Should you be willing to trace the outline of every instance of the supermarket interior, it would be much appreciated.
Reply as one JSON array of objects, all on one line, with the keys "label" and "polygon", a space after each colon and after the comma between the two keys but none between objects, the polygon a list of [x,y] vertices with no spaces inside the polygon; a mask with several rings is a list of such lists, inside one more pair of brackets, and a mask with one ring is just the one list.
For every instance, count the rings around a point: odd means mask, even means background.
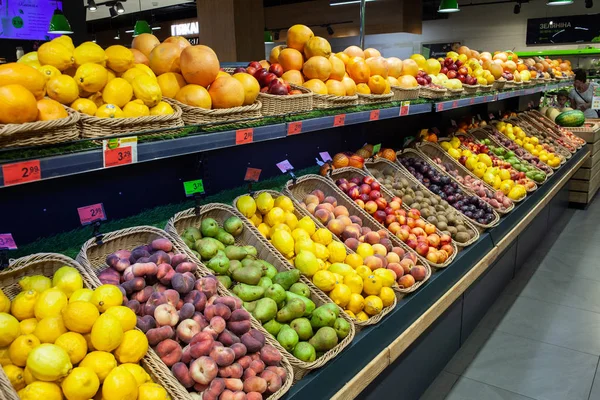
[{"label": "supermarket interior", "polygon": [[317,399],[490,400],[600,400],[600,249],[600,205],[594,199],[600,183],[600,0],[0,0],[0,400],[313,400]]}]

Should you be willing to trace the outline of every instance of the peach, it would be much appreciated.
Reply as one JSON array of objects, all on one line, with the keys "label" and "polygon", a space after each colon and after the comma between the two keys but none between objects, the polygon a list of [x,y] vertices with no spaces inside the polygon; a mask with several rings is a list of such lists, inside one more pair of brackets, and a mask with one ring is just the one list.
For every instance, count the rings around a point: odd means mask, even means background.
[{"label": "peach", "polygon": [[281,388],[282,384],[282,381],[278,374],[272,371],[266,370],[260,374],[260,377],[264,379],[265,380],[267,384],[267,388],[266,392],[269,393],[274,393]]},{"label": "peach", "polygon": [[148,341],[151,346],[155,346],[164,340],[174,337],[174,329],[170,326],[161,326],[163,327],[150,329],[146,334]]},{"label": "peach", "polygon": [[399,228],[401,229],[396,233],[396,237],[402,241],[405,242],[407,242],[409,238],[409,234],[410,234],[408,230],[403,228]]},{"label": "peach", "polygon": [[440,246],[440,236],[435,233],[433,233],[428,235],[428,239],[430,246],[437,248]]},{"label": "peach", "polygon": [[244,368],[238,363],[234,363],[226,367],[219,368],[219,372],[218,375],[223,378],[231,378],[238,379],[242,378],[242,377],[244,373]]},{"label": "peach", "polygon": [[270,366],[274,366],[278,365],[281,361],[282,357],[278,350],[273,346],[266,344],[260,351],[261,360],[266,364]]},{"label": "peach", "polygon": [[423,229],[419,227],[416,227],[412,229],[411,233],[412,233],[418,237],[421,236],[427,236],[424,230],[425,229]]},{"label": "peach", "polygon": [[314,215],[316,219],[324,225],[327,226],[327,225],[332,219],[332,215],[330,211],[323,209],[319,209],[315,211]]},{"label": "peach", "polygon": [[344,206],[336,206],[333,211],[335,216],[335,217],[344,216],[349,216],[349,212],[347,208]]},{"label": "peach", "polygon": [[136,325],[138,329],[139,329],[143,332],[146,333],[150,330],[157,327],[156,322],[154,319],[154,317],[149,315],[144,315],[146,316],[138,316]]},{"label": "peach", "polygon": [[209,276],[196,280],[195,289],[202,292],[206,295],[207,299],[217,294],[218,282],[216,278],[212,276]]},{"label": "peach", "polygon": [[400,288],[408,288],[414,285],[415,284],[415,280],[412,275],[408,274],[409,275],[404,275],[398,280],[398,284]]},{"label": "peach", "polygon": [[241,341],[237,335],[226,329],[218,336],[218,341],[219,341],[225,345],[225,346],[230,347],[235,344],[240,344]]},{"label": "peach", "polygon": [[146,302],[150,297],[154,291],[153,287],[149,286],[147,286],[143,288],[143,289],[132,294],[130,297],[132,300],[136,300],[142,303]]},{"label": "peach", "polygon": [[361,199],[355,199],[354,201],[356,205],[357,205],[362,209],[364,210],[365,206],[365,202]]},{"label": "peach", "polygon": [[243,379],[244,381],[250,378],[251,377],[257,376],[257,373],[252,369],[249,368],[245,370],[242,377],[242,381]]},{"label": "peach", "polygon": [[205,308],[204,313],[205,317],[210,321],[216,316],[222,317],[225,320],[229,320],[232,312],[230,308],[224,304],[219,303],[210,305]]},{"label": "peach", "polygon": [[416,217],[415,222],[416,227],[418,227],[424,229],[426,225],[426,223],[423,219],[417,218]]},{"label": "peach", "polygon": [[177,338],[185,343],[189,343],[195,335],[201,331],[200,324],[192,319],[186,319],[181,321],[177,327]]},{"label": "peach", "polygon": [[356,228],[357,227],[351,225],[346,227],[345,228],[342,234],[342,240],[346,240],[350,238],[358,239],[361,235],[360,230]]},{"label": "peach", "polygon": [[411,218],[416,219],[420,218],[421,214],[419,210],[417,209],[411,208],[407,214],[407,216]]},{"label": "peach", "polygon": [[166,339],[158,344],[156,348],[156,352],[163,362],[169,367],[173,366],[173,365],[181,360],[182,353],[182,349],[180,345],[175,341],[171,339]]},{"label": "peach", "polygon": [[203,329],[203,332],[208,332],[212,334],[215,340],[219,335],[219,334],[225,330],[226,326],[226,322],[223,318],[219,316],[214,316],[210,321],[209,326]]},{"label": "peach", "polygon": [[182,350],[182,354],[181,361],[182,362],[187,365],[192,361],[191,351],[191,347],[188,343]]},{"label": "peach", "polygon": [[387,230],[385,229],[379,229],[377,232],[377,233],[381,239],[385,238],[389,238],[389,234]]},{"label": "peach", "polygon": [[225,384],[224,379],[215,377],[210,383],[208,388],[203,394],[203,399],[206,399],[207,395],[209,400],[213,398],[212,396],[215,396],[214,399],[219,399],[221,394],[222,394],[225,389]]},{"label": "peach", "polygon": [[196,311],[194,305],[190,303],[183,303],[179,310],[179,314],[180,320],[183,320],[188,319],[192,317]]},{"label": "peach", "polygon": [[355,215],[353,215],[349,217],[352,223],[357,225],[362,226],[363,222],[361,218]]},{"label": "peach", "polygon": [[176,326],[179,320],[179,315],[174,305],[168,304],[162,304],[157,306],[154,312],[154,317],[156,321],[159,326],[167,326],[167,325],[172,327]]},{"label": "peach", "polygon": [[438,253],[435,251],[431,251],[433,252],[428,252],[426,259],[430,262],[435,264],[439,264],[440,262]]},{"label": "peach", "polygon": [[398,263],[400,262],[400,258],[396,253],[392,252],[388,252],[385,257],[389,264],[390,263]]},{"label": "peach", "polygon": [[253,392],[264,393],[267,389],[267,384],[266,380],[262,378],[257,376],[252,376],[254,377],[250,377],[244,381],[244,390],[247,394],[249,392]]},{"label": "peach", "polygon": [[212,340],[205,340],[191,344],[190,345],[190,356],[194,359],[204,356],[208,356],[213,346],[214,341]]},{"label": "peach", "polygon": [[257,373],[255,374],[260,374],[266,367],[265,362],[260,359],[256,360],[253,360],[250,364],[249,368],[255,371]]},{"label": "peach", "polygon": [[315,210],[324,210],[328,211],[332,214],[335,207],[335,206],[329,203],[322,203],[317,206]]},{"label": "peach", "polygon": [[235,352],[231,348],[225,347],[221,347],[217,346],[212,349],[209,355],[216,362],[219,367],[224,367],[230,365],[234,362],[235,358]]},{"label": "peach", "polygon": [[404,275],[404,270],[400,264],[398,263],[389,263],[387,267],[387,269],[389,269],[393,271],[396,275],[397,278],[399,278]]},{"label": "peach", "polygon": [[200,326],[202,331],[207,325],[208,327],[208,322],[204,316],[201,312],[196,311],[192,317],[193,320],[196,321]]},{"label": "peach", "polygon": [[449,244],[445,244],[441,246],[441,250],[445,251],[447,253],[448,257],[452,255],[454,251],[453,247]]},{"label": "peach", "polygon": [[401,258],[404,256],[405,252],[405,250],[401,247],[393,247],[392,250],[392,252],[396,254]]},{"label": "peach", "polygon": [[224,304],[229,307],[232,312],[238,309],[242,309],[242,303],[241,299],[238,298],[233,296],[219,296],[214,302],[214,304]]},{"label": "peach", "polygon": [[185,303],[189,303],[193,305],[196,311],[203,311],[205,307],[207,299],[206,295],[202,292],[197,290],[192,290],[185,296],[184,301]]},{"label": "peach", "polygon": [[[244,334],[248,332],[251,328],[251,324],[250,320],[231,321],[231,320],[227,322],[227,329],[228,329],[235,334],[239,336]],[[238,311],[240,310],[235,310]]]},{"label": "peach", "polygon": [[360,243],[357,239],[353,238],[349,238],[345,240],[344,243],[347,247],[354,251],[356,251],[357,248]]},{"label": "peach", "polygon": [[238,359],[246,355],[247,353],[247,349],[245,345],[240,341],[239,343],[234,343],[229,347],[233,350],[235,354],[235,358]]},{"label": "peach", "polygon": [[381,238],[380,243],[378,243],[386,249],[386,254],[392,251],[393,245],[391,240],[387,238]]},{"label": "peach", "polygon": [[210,357],[203,356],[193,361],[190,365],[190,373],[194,381],[202,384],[207,385],[217,377],[218,371],[218,367],[216,362]]},{"label": "peach", "polygon": [[170,265],[175,268],[176,267],[180,264],[186,262],[188,262],[188,258],[186,254],[180,253],[181,254],[176,254],[172,256],[171,257],[171,261]]},{"label": "peach", "polygon": [[448,258],[448,253],[444,250],[437,250],[436,252],[438,255],[438,259],[441,264],[445,263]]},{"label": "peach", "polygon": [[248,355],[246,355],[237,360],[237,363],[241,365],[243,368],[244,369],[248,369],[250,364],[252,360],[250,356]]},{"label": "peach", "polygon": [[325,198],[325,195],[322,190],[316,189],[309,194],[316,196],[318,200],[319,204],[323,202]]},{"label": "peach", "polygon": [[316,208],[319,205],[316,203],[311,203],[306,206],[306,210],[312,215],[314,215]]},{"label": "peach", "polygon": [[415,249],[419,255],[423,256],[424,257],[428,254],[429,250],[429,246],[427,243],[423,242],[419,242],[416,247]]},{"label": "peach", "polygon": [[426,270],[424,266],[420,265],[416,265],[410,269],[410,275],[412,275],[416,281],[421,281],[425,279],[426,275]]},{"label": "peach", "polygon": [[412,252],[408,252],[402,257],[410,259],[416,264],[417,260],[417,258],[416,254]]},{"label": "peach", "polygon": [[375,232],[370,232],[365,235],[365,242],[370,244],[373,245],[379,243],[380,239],[379,235]]},{"label": "peach", "polygon": [[241,341],[246,347],[249,353],[254,353],[259,351],[263,347],[265,342],[265,338],[263,334],[259,331],[255,329],[251,329],[250,331],[241,336]]},{"label": "peach", "polygon": [[190,374],[187,365],[182,362],[178,362],[173,365],[171,369],[173,374],[180,383],[187,389],[189,389],[193,387],[195,383]]},{"label": "peach", "polygon": [[175,273],[172,278],[171,283],[172,287],[181,295],[184,295],[190,292],[193,288],[195,283],[195,279],[184,273]]},{"label": "peach", "polygon": [[310,194],[305,197],[304,202],[307,206],[311,204],[317,204],[317,206],[320,202],[319,197],[313,194]]},{"label": "peach", "polygon": [[332,207],[336,207],[338,205],[337,203],[337,199],[333,196],[326,196],[323,202],[325,203],[329,203],[330,204],[334,206]]},{"label": "peach", "polygon": [[353,223],[351,218],[347,216],[343,215],[340,216],[336,218],[336,219],[340,221],[344,224],[344,227],[349,226]]},{"label": "peach", "polygon": [[286,379],[287,378],[285,369],[283,367],[275,366],[268,366],[266,369],[266,370],[275,372],[281,379],[284,383]]},{"label": "peach", "polygon": [[224,380],[226,388],[232,391],[242,391],[243,389],[243,382],[238,378],[225,378]]},{"label": "peach", "polygon": [[404,275],[409,274],[411,269],[415,264],[412,259],[406,258],[404,258],[400,261],[399,265],[403,268],[404,272]]},{"label": "peach", "polygon": [[380,255],[384,256],[387,254],[387,250],[385,246],[379,243],[377,243],[372,245],[373,250],[375,255]]},{"label": "peach", "polygon": [[368,267],[373,271],[377,269],[382,268],[383,266],[382,260],[374,256],[367,256],[364,260],[364,264]]},{"label": "peach", "polygon": [[334,235],[339,237],[343,232],[346,226],[341,220],[337,219],[331,219],[327,224],[327,229],[331,231]]},{"label": "peach", "polygon": [[377,211],[377,204],[376,202],[372,200],[368,200],[366,203],[365,201],[364,210],[370,214],[376,213],[374,212]]},{"label": "peach", "polygon": [[401,230],[400,225],[398,222],[394,221],[395,222],[391,222],[388,226],[388,230],[394,234],[395,235]]},{"label": "peach", "polygon": [[246,394],[246,400],[262,400],[263,398],[261,393],[257,392],[250,392]]}]

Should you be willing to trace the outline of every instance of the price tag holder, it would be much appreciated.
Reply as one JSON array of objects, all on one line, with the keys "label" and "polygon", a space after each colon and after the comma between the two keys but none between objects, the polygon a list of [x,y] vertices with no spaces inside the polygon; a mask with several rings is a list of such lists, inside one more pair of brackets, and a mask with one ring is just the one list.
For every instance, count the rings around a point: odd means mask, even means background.
[{"label": "price tag holder", "polygon": [[97,203],[89,206],[81,207],[77,209],[79,215],[80,221],[82,226],[88,225],[93,222],[98,220],[103,221],[107,220],[103,205],[102,203]]},{"label": "price tag holder", "polygon": [[250,128],[246,129],[242,129],[236,130],[236,145],[246,144],[254,142],[253,141],[253,128]]},{"label": "price tag holder", "polygon": [[492,120],[495,118],[493,114],[494,113],[489,113],[489,119]]},{"label": "price tag holder", "polygon": [[458,106],[458,100],[454,100],[452,103],[452,108],[457,108]]},{"label": "price tag holder", "polygon": [[345,124],[345,114],[341,114],[334,116],[334,120],[333,125],[335,127],[344,126]]},{"label": "price tag holder", "polygon": [[288,136],[297,134],[301,133],[302,129],[302,121],[294,121],[296,122],[292,122],[288,123],[288,130],[287,134]]},{"label": "price tag holder", "polygon": [[250,182],[258,182],[259,180],[260,175],[262,171],[263,170],[255,168],[249,167],[248,167],[246,171],[245,177],[244,180]]},{"label": "price tag holder", "polygon": [[475,104],[475,98],[471,97],[473,98],[470,98],[469,102],[470,104],[471,105]]},{"label": "price tag holder", "polygon": [[186,197],[191,197],[197,195],[204,194],[204,188],[202,179],[197,180],[189,181],[183,183],[184,185],[184,189]]},{"label": "price tag holder", "polygon": [[319,154],[324,162],[332,161],[332,159],[329,153],[327,152],[320,152]]},{"label": "price tag holder", "polygon": [[378,109],[376,110],[371,110],[369,119],[370,121],[374,121],[379,120],[380,116],[380,110]]},{"label": "price tag holder", "polygon": [[372,155],[374,155],[378,153],[381,149],[381,143],[380,143],[378,144],[377,144],[373,146],[373,150]]},{"label": "price tag holder", "polygon": [[27,161],[16,163],[3,165],[2,169],[4,180],[4,186],[7,186],[41,180],[41,169],[39,160],[33,160],[31,161]]},{"label": "price tag holder", "polygon": [[276,165],[282,173],[285,173],[294,169],[294,168],[288,160],[286,159],[276,164]]},{"label": "price tag holder", "polygon": [[137,153],[137,136],[129,137],[115,139],[103,140],[103,162],[104,168],[132,164],[138,162]]},{"label": "price tag holder", "polygon": [[452,126],[455,127],[457,127],[457,124],[455,120],[451,119],[450,121]]},{"label": "price tag holder", "polygon": [[16,244],[11,233],[2,233],[4,234],[0,234],[0,248],[2,248],[10,250],[16,250],[17,248]]},{"label": "price tag holder", "polygon": [[410,101],[403,101],[401,103],[399,115],[401,116],[405,116],[409,115],[410,107]]},{"label": "price tag holder", "polygon": [[444,103],[438,103],[436,107],[437,111],[439,112],[444,110]]}]

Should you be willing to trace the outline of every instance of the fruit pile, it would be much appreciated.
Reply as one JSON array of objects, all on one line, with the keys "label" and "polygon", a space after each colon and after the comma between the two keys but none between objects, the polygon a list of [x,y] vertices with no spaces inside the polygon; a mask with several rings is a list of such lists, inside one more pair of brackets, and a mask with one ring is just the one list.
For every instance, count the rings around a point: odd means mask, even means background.
[{"label": "fruit pile", "polygon": [[[173,245],[168,239],[157,238],[148,245],[139,246],[132,250],[119,250],[107,256],[106,261],[107,268],[98,276],[101,282],[119,284],[125,296],[121,295],[121,301],[126,300],[126,306],[137,314],[137,327],[147,336],[147,341],[181,384],[190,391],[203,392],[203,398],[217,399],[224,393],[235,392],[255,393],[253,398],[261,399],[279,390],[286,378],[285,370],[280,366],[281,355],[275,347],[265,343],[265,336],[259,331],[252,328],[249,313],[242,308],[242,300],[232,296],[218,296],[218,280],[213,276],[196,279],[194,273],[198,266],[189,260],[185,254],[173,254]],[[113,340],[108,334],[106,340]]]},{"label": "fruit pile", "polygon": [[465,193],[459,188],[457,183],[451,180],[448,176],[444,176],[422,159],[411,157],[404,157],[400,161],[403,166],[420,182],[432,192],[438,195],[444,200],[467,217],[472,219],[483,225],[490,224],[495,218],[493,210],[487,203],[477,196],[471,196]]},{"label": "fruit pile", "polygon": [[[297,358],[306,362],[311,362],[335,346],[349,334],[350,324],[342,318],[337,318],[338,307],[331,307],[337,317],[321,325],[315,321],[321,320],[322,308],[315,309],[315,304],[310,298],[310,288],[300,281],[300,269],[280,272],[270,263],[257,257],[257,249],[253,246],[236,246],[233,239],[243,232],[243,222],[234,215],[223,222],[224,229],[219,228],[218,222],[211,218],[203,218],[199,229],[195,227],[189,227],[182,234],[183,240],[204,259],[204,264],[216,274],[218,280],[228,288],[233,284],[232,292],[244,302],[243,307],[255,317],[279,342],[287,350]],[[284,326],[293,328],[292,332],[280,333]],[[297,256],[298,263],[306,254],[302,253]]]},{"label": "fruit pile", "polygon": [[552,172],[552,168],[547,165],[539,160],[539,158],[534,156],[519,146],[513,141],[509,139],[503,135],[492,126],[488,131],[494,138],[496,140],[506,148],[514,152],[516,156],[525,161],[536,167],[540,170],[547,174]]},{"label": "fruit pile", "polygon": [[546,164],[554,169],[559,166],[561,162],[561,158],[557,155],[555,147],[547,143],[539,144],[540,140],[536,137],[527,135],[519,126],[513,126],[512,124],[501,121],[496,124],[496,129],[502,134],[535,157],[538,157],[541,162]]},{"label": "fruit pile", "polygon": [[3,369],[20,398],[25,400],[42,399],[87,399],[99,396],[106,399],[119,398],[126,400],[164,398],[168,397],[166,390],[160,385],[153,383],[147,372],[138,364],[148,351],[148,340],[143,332],[136,329],[136,315],[130,308],[123,306],[123,295],[119,287],[114,285],[102,285],[94,290],[84,288],[82,278],[77,269],[64,265],[56,271],[51,279],[42,275],[26,276],[18,282],[22,290],[11,301],[0,291],[0,315],[2,358]]},{"label": "fruit pile", "polygon": [[344,178],[336,180],[336,185],[353,200],[360,207],[374,217],[379,223],[383,225],[393,234],[422,256],[436,264],[443,264],[454,251],[450,244],[451,240],[450,236],[446,234],[441,235],[437,234],[435,225],[426,222],[420,218],[420,211],[413,209],[407,211],[402,208],[402,198],[394,197],[388,202],[381,192],[380,184],[371,176],[360,177],[356,176],[348,180]]},{"label": "fruit pile", "polygon": [[528,162],[519,160],[513,151],[508,150],[503,147],[495,145],[493,141],[488,138],[480,139],[481,144],[487,146],[492,153],[499,159],[509,163],[515,170],[525,173],[526,177],[538,183],[543,183],[546,178],[546,174]]},{"label": "fruit pile", "polygon": [[283,69],[281,65],[277,63],[270,64],[265,61],[260,62],[254,61],[249,63],[247,67],[239,67],[234,70],[234,77],[241,77],[237,74],[243,73],[250,74],[256,79],[260,86],[260,92],[275,95],[289,95],[302,94],[302,91],[291,88],[290,84],[282,79]]}]

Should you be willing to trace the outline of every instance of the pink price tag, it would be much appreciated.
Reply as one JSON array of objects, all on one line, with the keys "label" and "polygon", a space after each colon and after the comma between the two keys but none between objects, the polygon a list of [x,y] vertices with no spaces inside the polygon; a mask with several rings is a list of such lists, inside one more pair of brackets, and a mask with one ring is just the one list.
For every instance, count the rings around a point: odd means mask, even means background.
[{"label": "pink price tag", "polygon": [[379,120],[380,114],[380,110],[372,110],[370,113],[370,115],[369,120],[372,121]]},{"label": "pink price tag", "polygon": [[341,115],[336,115],[334,118],[333,126],[335,127],[344,126],[345,122],[345,114],[339,114]]},{"label": "pink price tag", "polygon": [[444,103],[438,103],[437,105],[437,109],[438,113],[439,111],[443,111],[444,109]]},{"label": "pink price tag", "polygon": [[284,160],[276,164],[276,165],[280,170],[283,173],[285,173],[290,170],[293,170],[293,167],[288,160]]},{"label": "pink price tag", "polygon": [[400,109],[400,116],[405,116],[409,115],[410,105],[410,103],[408,102],[402,102]]},{"label": "pink price tag", "polygon": [[475,104],[475,98],[470,98],[470,105],[471,105]]},{"label": "pink price tag", "polygon": [[324,162],[331,161],[333,160],[328,152],[320,152],[319,154]]},{"label": "pink price tag", "polygon": [[4,248],[7,249],[12,250],[16,250],[17,248],[16,244],[13,238],[11,233],[6,233],[4,234],[0,234],[0,249]]},{"label": "pink price tag", "polygon": [[6,186],[40,180],[41,178],[40,160],[33,160],[31,161],[27,161],[11,164],[6,164],[2,166],[2,170],[4,178],[4,185]]},{"label": "pink price tag", "polygon": [[456,100],[455,99],[452,103],[452,108],[457,108],[458,106],[458,101]]},{"label": "pink price tag", "polygon": [[92,204],[88,206],[77,208],[81,224],[83,225],[87,225],[94,221],[99,220],[103,221],[106,220],[106,217],[102,203]]}]

